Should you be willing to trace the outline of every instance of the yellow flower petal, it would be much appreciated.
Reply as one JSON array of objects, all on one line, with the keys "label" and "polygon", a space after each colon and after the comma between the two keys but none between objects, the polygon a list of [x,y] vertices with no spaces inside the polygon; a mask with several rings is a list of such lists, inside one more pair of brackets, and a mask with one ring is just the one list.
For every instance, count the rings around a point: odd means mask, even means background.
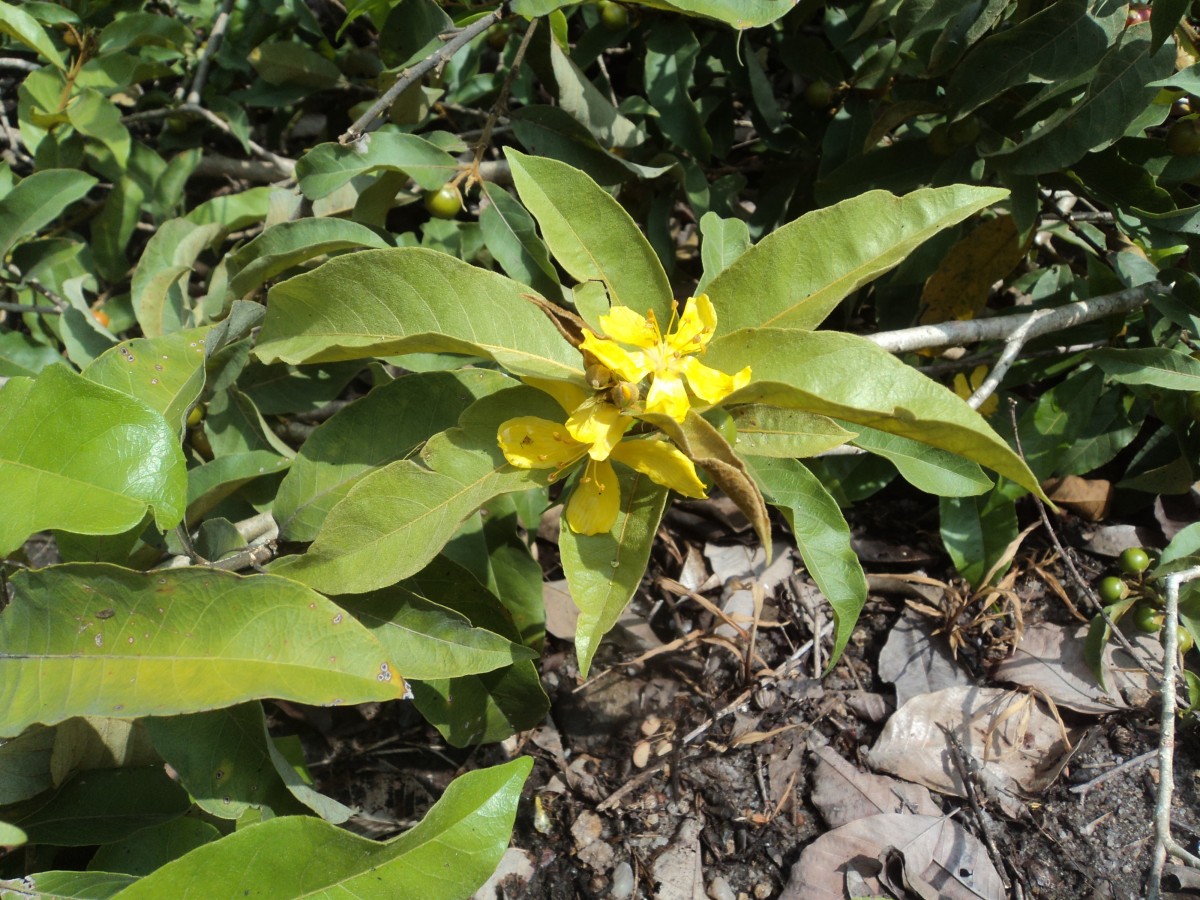
[{"label": "yellow flower petal", "polygon": [[507,420],[501,424],[498,430],[497,440],[508,462],[516,467],[530,469],[564,468],[587,454],[587,446],[571,437],[564,425],[534,416],[526,416]]},{"label": "yellow flower petal", "polygon": [[582,350],[590,353],[622,380],[634,383],[640,382],[652,369],[652,365],[647,361],[645,354],[639,351],[627,351],[611,340],[602,339],[587,331],[581,346]]},{"label": "yellow flower petal", "polygon": [[706,496],[705,487],[698,477],[693,462],[669,441],[656,439],[622,441],[612,452],[610,457],[646,475],[659,484],[691,497],[702,498]]},{"label": "yellow flower petal", "polygon": [[620,504],[619,485],[615,471],[608,461],[589,461],[567,504],[565,514],[569,526],[574,532],[586,535],[592,535],[610,531],[617,518]]},{"label": "yellow flower petal", "polygon": [[529,377],[522,379],[525,383],[552,396],[566,412],[570,413],[577,408],[591,396],[592,392],[575,383],[546,379]]},{"label": "yellow flower petal", "polygon": [[702,349],[710,340],[715,330],[716,320],[715,310],[706,293],[690,299],[675,329],[667,338],[667,344],[677,353],[695,353]]},{"label": "yellow flower petal", "polygon": [[690,404],[682,380],[677,373],[661,371],[655,375],[646,397],[645,412],[666,415],[679,422],[685,420]]},{"label": "yellow flower petal", "polygon": [[718,403],[730,394],[749,383],[752,371],[747,367],[732,376],[704,365],[696,357],[688,357],[680,361],[680,367],[687,379],[688,385],[695,395],[708,404]]},{"label": "yellow flower petal", "polygon": [[661,339],[660,331],[654,318],[647,319],[626,306],[613,306],[608,314],[600,316],[600,324],[609,339],[636,346],[647,348],[657,345]]},{"label": "yellow flower petal", "polygon": [[592,396],[572,412],[565,425],[570,436],[579,442],[590,446],[587,452],[594,460],[603,460],[607,458],[622,436],[633,424],[633,418],[621,415],[621,409]]}]

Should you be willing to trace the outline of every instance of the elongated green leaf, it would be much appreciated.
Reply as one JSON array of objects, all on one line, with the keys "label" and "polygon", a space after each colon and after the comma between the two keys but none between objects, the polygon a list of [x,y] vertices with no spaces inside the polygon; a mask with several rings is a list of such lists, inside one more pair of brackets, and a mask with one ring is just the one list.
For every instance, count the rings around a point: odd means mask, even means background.
[{"label": "elongated green leaf", "polygon": [[187,292],[187,282],[197,257],[222,230],[218,224],[197,225],[185,219],[173,219],[161,226],[150,239],[133,274],[131,290],[134,310],[144,334],[149,337],[156,337],[188,326],[193,303]]},{"label": "elongated green leaf", "polygon": [[262,808],[277,816],[303,813],[309,804],[329,821],[339,824],[352,816],[352,810],[312,790],[286,762],[277,767],[271,752],[271,741],[261,703],[244,703],[225,708],[179,716],[148,718],[147,724],[154,746],[175,772],[195,803],[212,816],[225,819],[238,819],[249,807]]},{"label": "elongated green leaf", "polygon": [[638,146],[646,141],[645,131],[619,112],[612,102],[599,91],[555,41],[550,41],[549,55],[558,89],[559,106],[588,129],[601,145],[609,148],[618,147],[626,149]]},{"label": "elongated green leaf", "polygon": [[758,402],[815,412],[912,439],[965,457],[988,467],[1039,494],[1041,490],[1032,472],[983,419],[953,392],[925,377],[864,338],[842,333],[768,329],[740,331],[712,343],[705,362],[722,371],[736,371],[747,364],[752,367],[752,383],[729,397],[727,403]]},{"label": "elongated green leaf", "polygon": [[534,221],[527,210],[504,190],[488,182],[483,182],[482,189],[490,202],[481,210],[480,225],[484,241],[489,251],[510,277],[530,286],[547,298],[558,300],[563,294],[557,273],[550,259],[547,247],[537,234]]},{"label": "elongated green leaf", "polygon": [[1017,174],[1038,174],[1061,169],[1082,158],[1089,150],[1102,149],[1123,136],[1129,125],[1147,109],[1159,90],[1148,83],[1172,73],[1176,56],[1173,47],[1161,47],[1152,53],[1149,24],[1140,24],[1126,29],[1118,42],[1102,59],[1083,97],[1063,107],[1048,118],[1019,145],[992,158],[1007,171]]},{"label": "elongated green leaf", "polygon": [[32,15],[7,2],[0,2],[0,33],[7,34],[41,55],[59,70],[65,71],[66,66],[61,56],[43,27]]},{"label": "elongated green leaf", "polygon": [[291,461],[271,451],[259,449],[223,456],[188,470],[187,477],[187,520],[193,523],[250,481],[287,470]]},{"label": "elongated green leaf", "polygon": [[1089,358],[1114,380],[1126,384],[1146,384],[1169,390],[1200,391],[1200,362],[1188,355],[1165,348],[1155,348],[1122,350],[1110,348],[1101,348],[1091,352]]},{"label": "elongated green leaf", "polygon": [[424,138],[413,135],[384,132],[367,136],[353,147],[345,147],[335,142],[319,144],[298,160],[295,173],[303,194],[311,200],[322,199],[357,176],[380,170],[404,172],[425,190],[435,190],[452,178],[458,170],[458,163],[452,156]]},{"label": "elongated green leaf", "polygon": [[927,239],[1008,195],[1005,190],[957,185],[948,187],[921,189],[899,198],[885,191],[870,191],[822,210],[813,211],[771,233],[730,265],[708,284],[707,292],[718,313],[718,337],[748,326],[810,330],[820,324],[846,295],[895,266]]},{"label": "elongated green leaf", "polygon": [[697,294],[704,293],[706,287],[712,280],[749,249],[751,245],[748,225],[744,220],[733,218],[723,218],[710,210],[702,216],[700,222],[700,229],[703,240],[701,247],[701,254],[704,270],[696,289]]},{"label": "elongated green leaf", "polygon": [[333,87],[342,79],[341,72],[336,64],[305,44],[293,41],[280,41],[261,44],[249,52],[248,58],[257,73],[267,82],[274,85],[299,86],[320,90]]},{"label": "elongated green leaf", "polygon": [[142,574],[106,564],[67,564],[15,575],[13,601],[0,618],[0,735],[13,736],[35,721],[50,724],[78,715],[137,717],[206,710],[249,699],[271,697],[325,705],[400,698],[405,693],[404,681],[375,638],[339,607],[302,586],[277,577],[262,575],[243,577],[211,569],[178,569]]},{"label": "elongated green leaf", "polygon": [[38,342],[28,335],[20,332],[7,331],[0,334],[0,377],[34,376],[47,366],[62,361],[62,356],[55,348]]},{"label": "elongated green leaf", "polygon": [[331,260],[312,272],[300,275],[270,289],[267,315],[255,354],[266,363],[278,360],[293,363],[333,361],[418,352],[444,352],[490,357],[515,374],[563,379],[582,378],[582,364],[579,354],[532,303],[522,297],[529,289],[500,275],[479,269],[444,254],[418,248],[399,248],[390,250],[366,251]]},{"label": "elongated green leaf", "polygon": [[544,721],[549,705],[535,664],[527,659],[495,671],[443,680],[412,682],[414,705],[452,746],[465,747],[504,740],[521,731],[527,731]]},{"label": "elongated green leaf", "polygon": [[330,511],[316,539],[305,555],[281,559],[271,569],[327,593],[362,593],[389,585],[420,571],[440,552],[470,515],[495,496],[549,483],[554,474],[551,470],[521,470],[508,465],[496,441],[498,425],[509,418],[525,414],[561,419],[564,415],[545,393],[522,387],[505,390],[477,402],[463,415],[462,426],[431,438],[421,455],[428,468],[412,460],[396,461],[363,477]]},{"label": "elongated green leaf", "polygon": [[202,845],[218,839],[221,835],[214,826],[197,818],[183,817],[166,822],[153,828],[144,829],[120,841],[101,846],[88,865],[94,873],[119,873],[134,876],[146,875],[163,865]]},{"label": "elongated green leaf", "polygon": [[652,310],[662,323],[670,322],[673,304],[671,288],[666,275],[651,245],[619,203],[584,173],[566,164],[551,159],[528,156],[510,148],[506,153],[521,200],[538,221],[543,237],[557,261],[578,281],[598,280],[604,283],[613,304],[627,306],[643,315]]},{"label": "elongated green leaf", "polygon": [[586,676],[601,639],[614,625],[641,582],[669,491],[639,473],[618,469],[621,498],[617,520],[608,533],[588,536],[577,534],[565,526],[561,531],[559,547],[564,572],[573,601],[580,610],[575,640],[576,652],[581,674]]},{"label": "elongated green leaf", "polygon": [[21,239],[33,235],[60,215],[68,206],[85,196],[96,183],[97,179],[78,170],[65,169],[45,169],[29,176],[17,184],[0,202],[0,262],[5,260],[13,246]]},{"label": "elongated green leaf", "polygon": [[649,178],[649,167],[642,167],[616,156],[598,145],[589,131],[558,106],[534,104],[514,110],[511,118],[513,130],[523,146],[535,155],[556,159],[585,171],[598,183],[606,186],[621,184],[637,173]]},{"label": "elongated green leaf", "polygon": [[67,114],[72,125],[82,134],[98,141],[106,147],[119,167],[124,169],[128,161],[131,145],[131,136],[121,120],[121,112],[112,101],[95,89],[87,88],[78,92],[67,105]]},{"label": "elongated green leaf", "polygon": [[270,820],[194,850],[130,886],[121,896],[125,899],[200,896],[217,900],[241,898],[248,885],[264,900],[289,900],[296,897],[386,896],[395,900],[459,900],[470,895],[489,877],[507,846],[522,787],[533,762],[528,757],[492,768],[468,773],[456,779],[418,825],[395,839],[378,844],[313,818],[287,817]]},{"label": "elongated green leaf", "polygon": [[748,467],[771,502],[782,510],[792,530],[799,550],[809,573],[831,605],[835,621],[835,636],[827,671],[837,662],[852,633],[866,598],[867,584],[861,565],[851,546],[849,528],[836,502],[807,467],[796,460],[754,458],[747,461]]},{"label": "elongated green leaf", "polygon": [[1018,525],[1013,501],[999,489],[985,495],[970,497],[943,497],[940,504],[940,526],[943,543],[960,574],[976,587],[980,587],[985,577],[1018,534]]},{"label": "elongated green leaf", "polygon": [[[284,539],[299,541],[313,541],[330,509],[363,477],[379,466],[410,457],[428,438],[457,424],[460,415],[477,399],[514,384],[501,373],[479,369],[452,372],[419,373],[402,376],[347,407],[318,427],[306,440],[278,491],[273,511]],[[393,423],[387,428],[379,428],[381,422]]]},{"label": "elongated green leaf", "polygon": [[679,19],[664,17],[647,32],[644,67],[647,98],[659,114],[657,124],[668,137],[702,163],[707,163],[711,156],[712,140],[707,132],[699,109],[688,93],[701,45],[687,23]]},{"label": "elongated green leaf", "polygon": [[8,805],[34,796],[54,786],[51,763],[56,737],[55,728],[36,727],[27,730],[19,736],[0,744],[0,806]]},{"label": "elongated green leaf", "polygon": [[236,296],[242,297],[261,286],[264,282],[304,261],[338,251],[362,247],[385,249],[389,245],[369,228],[351,221],[333,218],[316,218],[275,224],[229,256],[230,271],[235,273],[230,280],[230,288]]},{"label": "elongated green leaf", "polygon": [[795,410],[759,405],[736,406],[730,412],[737,429],[736,448],[740,454],[777,458],[794,458],[814,456],[846,443],[855,436],[855,432],[848,431],[829,417]]},{"label": "elongated green leaf", "polygon": [[987,492],[993,484],[975,463],[958,455],[897,435],[861,427],[853,443],[892,462],[907,481],[921,490],[936,496],[971,496]]},{"label": "elongated green leaf", "polygon": [[204,385],[205,342],[209,327],[173,333],[156,338],[140,338],[122,342],[93,361],[82,373],[89,380],[122,392],[141,401],[161,414],[170,426],[178,432],[182,429],[187,412],[199,397]]},{"label": "elongated green leaf", "polygon": [[120,769],[98,769],[78,774],[56,789],[7,809],[4,817],[25,832],[31,842],[56,846],[82,846],[118,840],[140,829],[161,824],[181,816],[190,806],[187,793],[167,775],[161,765]]},{"label": "elongated green leaf", "polygon": [[139,524],[150,507],[160,528],[167,529],[181,521],[186,478],[185,465],[175,432],[155,410],[121,392],[91,382],[56,364],[45,369],[36,379],[12,379],[0,392],[0,477],[5,487],[5,512],[0,518],[0,555],[14,551],[33,532],[57,527],[83,534],[115,534]]},{"label": "elongated green leaf", "polygon": [[764,26],[776,21],[791,9],[798,0],[634,0],[637,4],[653,8],[680,12],[690,15],[711,18],[739,29],[746,29]]},{"label": "elongated green leaf", "polygon": [[486,629],[474,627],[467,617],[440,604],[438,596],[425,597],[400,584],[382,590],[356,596],[346,595],[341,598],[340,605],[351,613],[375,635],[392,659],[404,659],[406,678],[422,680],[445,679],[488,672],[537,656],[533,651]]},{"label": "elongated green leaf", "polygon": [[39,892],[32,896],[53,900],[105,900],[135,881],[134,876],[109,872],[47,871],[11,881],[0,881],[0,898],[16,900],[29,897],[28,883],[31,879]]}]

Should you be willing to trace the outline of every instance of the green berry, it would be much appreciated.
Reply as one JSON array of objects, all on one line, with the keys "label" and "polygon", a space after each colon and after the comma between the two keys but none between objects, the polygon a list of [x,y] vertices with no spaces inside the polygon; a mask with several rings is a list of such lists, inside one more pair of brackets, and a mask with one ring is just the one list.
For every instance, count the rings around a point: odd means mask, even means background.
[{"label": "green berry", "polygon": [[1127,584],[1120,578],[1113,576],[1109,576],[1100,581],[1098,588],[1098,592],[1102,600],[1107,604],[1115,603],[1126,597],[1129,589]]},{"label": "green berry", "polygon": [[450,184],[446,184],[436,191],[428,192],[425,197],[425,205],[430,214],[438,218],[447,219],[453,219],[461,210],[463,205],[461,194],[456,186]]},{"label": "green berry", "polygon": [[598,6],[602,23],[607,30],[615,32],[620,31],[627,27],[629,22],[629,14],[625,7],[618,3],[607,0],[601,0]]},{"label": "green berry", "polygon": [[1135,626],[1141,631],[1148,634],[1158,632],[1162,626],[1163,616],[1162,611],[1149,604],[1139,603],[1132,611],[1132,620]]},{"label": "green berry", "polygon": [[949,127],[949,137],[951,145],[957,148],[965,147],[975,143],[981,132],[981,125],[979,120],[973,116],[952,123]]},{"label": "green berry", "polygon": [[1189,631],[1180,626],[1177,630],[1177,641],[1179,652],[1184,655],[1191,650],[1195,644],[1194,638]]},{"label": "green berry", "polygon": [[803,97],[806,104],[813,109],[826,109],[831,105],[834,95],[834,89],[829,82],[822,80],[817,80],[809,83],[805,88]]},{"label": "green berry", "polygon": [[1120,570],[1127,575],[1138,575],[1145,571],[1150,565],[1150,558],[1143,548],[1128,548],[1121,553],[1118,560]]}]

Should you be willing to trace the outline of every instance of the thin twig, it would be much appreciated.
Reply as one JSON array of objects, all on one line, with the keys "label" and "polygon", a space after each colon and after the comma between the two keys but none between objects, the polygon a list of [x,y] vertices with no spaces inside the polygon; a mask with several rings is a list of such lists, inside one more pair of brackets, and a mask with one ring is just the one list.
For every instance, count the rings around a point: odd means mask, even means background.
[{"label": "thin twig", "polygon": [[[240,140],[229,125],[217,115],[204,107],[193,103],[185,103],[177,107],[153,109],[131,114],[122,118],[124,124],[161,119],[179,115],[202,119],[233,139]],[[278,171],[279,177],[291,177],[294,171],[295,161],[289,158],[278,155],[247,138],[246,145],[254,155],[272,164]]]},{"label": "thin twig", "polygon": [[1183,583],[1200,579],[1200,565],[1168,576],[1164,578],[1165,608],[1161,635],[1164,649],[1163,672],[1161,691],[1160,738],[1158,753],[1159,782],[1155,811],[1155,846],[1147,896],[1152,900],[1159,898],[1162,871],[1168,854],[1193,867],[1200,867],[1200,859],[1177,843],[1171,834],[1170,817],[1174,789],[1173,758],[1177,709],[1176,682],[1178,655],[1178,612],[1180,588]]},{"label": "thin twig", "polygon": [[481,133],[474,146],[473,158],[465,186],[470,187],[473,181],[481,181],[480,168],[484,153],[490,143],[496,123],[500,115],[507,111],[507,103],[512,84],[519,70],[528,47],[535,32],[539,20],[535,18],[531,20],[519,45],[498,96],[486,120]]},{"label": "thin twig", "polygon": [[17,279],[37,293],[49,300],[61,311],[65,311],[69,306],[68,302],[54,291],[41,283],[38,279],[31,277],[25,277],[18,268],[10,263],[6,267],[8,274]]},{"label": "thin twig", "polygon": [[1004,871],[1007,860],[1005,856],[1001,855],[993,839],[978,798],[975,782],[978,772],[972,769],[965,749],[959,736],[955,730],[939,723],[939,727],[943,732],[952,752],[950,754],[963,785],[965,794],[988,852],[1006,891],[1012,890],[1015,886],[1019,892],[1019,885],[1009,883]]},{"label": "thin twig", "polygon": [[34,305],[29,305],[11,302],[0,302],[0,310],[22,313],[32,313],[52,315],[61,315],[63,311],[57,307],[53,307]]},{"label": "thin twig", "polygon": [[1157,755],[1158,750],[1150,750],[1111,768],[1087,782],[1070,787],[1068,792],[1078,794],[1085,794],[1100,784],[1123,772],[1141,765],[1150,760]]},{"label": "thin twig", "polygon": [[1028,339],[1031,332],[1040,320],[1051,314],[1052,310],[1038,310],[1029,315],[1013,332],[1005,341],[1004,350],[985,379],[967,400],[968,405],[977,410],[994,394],[1009,369],[1016,360]]},{"label": "thin twig", "polygon": [[234,0],[224,0],[222,7],[217,16],[199,60],[192,83],[185,97],[185,103],[189,105],[200,105],[202,92],[207,80],[211,62],[220,46],[229,22],[229,14]]},{"label": "thin twig", "polygon": [[484,32],[503,17],[504,11],[501,7],[473,22],[456,33],[440,47],[408,70],[364,113],[337,139],[341,145],[348,145],[360,139],[367,129],[400,95],[428,72],[443,64],[476,37]]}]

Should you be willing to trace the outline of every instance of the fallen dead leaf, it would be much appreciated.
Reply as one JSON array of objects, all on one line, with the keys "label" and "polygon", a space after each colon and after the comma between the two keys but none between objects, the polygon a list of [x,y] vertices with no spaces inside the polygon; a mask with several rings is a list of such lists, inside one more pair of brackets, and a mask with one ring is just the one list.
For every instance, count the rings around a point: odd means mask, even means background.
[{"label": "fallen dead leaf", "polygon": [[968,686],[971,680],[954,659],[944,638],[932,635],[933,629],[928,619],[907,608],[890,633],[878,661],[878,671],[882,680],[893,684],[897,697],[896,704],[899,708],[914,697],[955,686]]},{"label": "fallen dead leaf", "polygon": [[[890,847],[902,854],[905,873],[930,885],[943,900],[1002,900],[1005,895],[1002,881],[981,843],[953,820],[941,817],[887,813],[858,819],[824,834],[806,848],[792,870],[779,900],[844,900],[848,896],[860,896],[864,886],[871,895],[886,894],[878,877]],[[851,885],[856,893],[846,892]]]},{"label": "fallen dead leaf", "polygon": [[565,579],[543,583],[543,597],[546,614],[546,631],[561,640],[574,641],[580,611],[573,601]]},{"label": "fallen dead leaf", "polygon": [[1097,522],[1107,517],[1113,494],[1113,487],[1111,482],[1101,479],[1086,479],[1073,475],[1069,475],[1062,478],[1052,479],[1044,483],[1043,487],[1050,499],[1060,506],[1069,509],[1088,521]]},{"label": "fallen dead leaf", "polygon": [[706,900],[703,876],[700,837],[702,826],[699,818],[687,817],[681,824],[671,845],[657,857],[651,867],[651,873],[658,886],[654,894],[655,900]]},{"label": "fallen dead leaf", "polygon": [[941,811],[924,786],[899,781],[889,776],[865,773],[845,760],[831,747],[825,746],[814,751],[817,761],[813,777],[813,790],[810,798],[831,828],[836,828],[858,819],[882,813],[907,812],[930,816],[941,816]]}]

